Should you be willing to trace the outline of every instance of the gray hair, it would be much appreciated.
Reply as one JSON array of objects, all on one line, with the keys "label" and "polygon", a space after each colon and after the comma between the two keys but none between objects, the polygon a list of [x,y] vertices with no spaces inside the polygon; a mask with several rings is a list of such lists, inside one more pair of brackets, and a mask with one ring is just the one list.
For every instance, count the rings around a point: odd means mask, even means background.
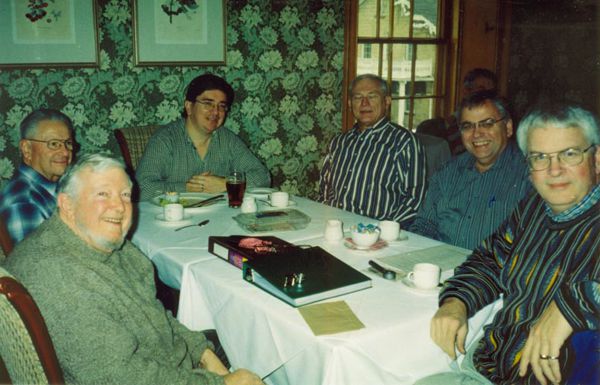
[{"label": "gray hair", "polygon": [[356,84],[360,81],[365,79],[372,80],[379,83],[380,89],[384,96],[389,96],[389,90],[387,82],[379,76],[374,74],[362,74],[353,79],[349,86],[348,93],[350,97]]},{"label": "gray hair", "polygon": [[66,194],[73,198],[77,196],[81,186],[80,174],[84,169],[89,169],[93,172],[99,172],[114,168],[122,169],[127,176],[131,188],[132,184],[131,180],[127,174],[125,164],[120,160],[104,154],[99,153],[95,154],[86,154],[80,157],[75,163],[68,167],[65,173],[60,179],[58,183],[58,192]]},{"label": "gray hair", "polygon": [[37,134],[38,124],[42,121],[48,120],[53,121],[58,121],[64,123],[67,127],[71,136],[73,136],[73,125],[71,119],[66,115],[58,110],[42,108],[33,111],[24,118],[20,125],[20,129],[21,139],[32,139]]},{"label": "gray hair", "polygon": [[463,98],[456,113],[457,120],[460,122],[463,109],[469,109],[482,106],[488,101],[493,104],[501,115],[507,120],[511,118],[507,101],[499,95],[496,90],[481,90],[468,95]]},{"label": "gray hair", "polygon": [[578,106],[563,104],[549,104],[535,107],[526,115],[519,125],[517,132],[517,140],[519,147],[524,154],[527,154],[528,140],[530,132],[534,129],[549,126],[562,129],[573,128],[579,128],[590,145],[596,145],[600,144],[600,132],[597,120],[592,113]]}]

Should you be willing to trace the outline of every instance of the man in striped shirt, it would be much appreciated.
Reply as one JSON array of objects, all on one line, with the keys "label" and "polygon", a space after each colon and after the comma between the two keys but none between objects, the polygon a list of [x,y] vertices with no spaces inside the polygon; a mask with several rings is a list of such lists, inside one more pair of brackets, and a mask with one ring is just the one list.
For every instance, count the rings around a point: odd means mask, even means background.
[{"label": "man in striped shirt", "polygon": [[350,99],[348,103],[356,119],[356,124],[348,132],[338,135],[332,140],[320,174],[320,182],[319,201],[329,205],[379,220],[391,220],[399,222],[406,226],[413,220],[423,199],[426,187],[426,170],[424,150],[412,133],[406,129],[391,122],[386,116],[387,111],[391,104],[387,83],[377,75],[365,74],[355,78],[350,87]]},{"label": "man in striped shirt", "polygon": [[513,132],[513,123],[504,100],[493,91],[480,91],[467,96],[461,103],[458,115],[462,140],[467,152],[456,156],[430,179],[426,198],[409,230],[428,237],[469,249],[473,249],[485,238],[492,233],[511,212],[517,204],[531,189],[524,157],[511,139]]},{"label": "man in striped shirt", "polygon": [[[443,384],[557,384],[590,370],[591,377],[576,383],[598,383],[598,362],[587,362],[590,354],[581,351],[581,334],[597,337],[600,324],[600,201],[600,131],[597,121],[591,113],[578,107],[559,105],[536,108],[526,116],[519,126],[518,143],[526,157],[532,182],[537,192],[521,202],[508,219],[478,247],[444,284],[440,297],[440,306],[431,323],[431,338],[454,360],[457,356],[456,351],[466,355],[453,373],[439,374],[419,381],[418,385]],[[496,314],[492,323],[484,327],[483,337],[468,347],[464,345],[468,329],[467,319],[483,307],[502,297],[503,307]],[[598,345],[588,353],[595,353],[597,361]]]}]

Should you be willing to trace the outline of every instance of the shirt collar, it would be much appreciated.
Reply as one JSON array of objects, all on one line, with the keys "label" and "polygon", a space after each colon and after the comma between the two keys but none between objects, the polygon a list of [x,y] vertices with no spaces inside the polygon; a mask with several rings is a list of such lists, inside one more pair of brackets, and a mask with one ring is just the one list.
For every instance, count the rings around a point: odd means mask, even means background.
[{"label": "shirt collar", "polygon": [[581,201],[574,206],[560,213],[556,214],[554,213],[546,202],[544,202],[545,210],[550,219],[556,222],[566,222],[576,218],[588,210],[593,206],[600,201],[600,185],[596,185]]},{"label": "shirt collar", "polygon": [[[383,127],[387,124],[388,120],[386,116],[382,118],[372,126],[371,127],[367,127],[362,133],[369,132],[373,130],[377,130]],[[357,122],[353,127],[353,131],[358,134],[360,134],[361,132],[359,131]]]},{"label": "shirt collar", "polygon": [[41,187],[53,196],[56,197],[57,183],[50,181],[43,176],[34,169],[29,166],[25,164],[21,164],[19,168],[19,172],[27,179],[31,181],[36,185]]}]

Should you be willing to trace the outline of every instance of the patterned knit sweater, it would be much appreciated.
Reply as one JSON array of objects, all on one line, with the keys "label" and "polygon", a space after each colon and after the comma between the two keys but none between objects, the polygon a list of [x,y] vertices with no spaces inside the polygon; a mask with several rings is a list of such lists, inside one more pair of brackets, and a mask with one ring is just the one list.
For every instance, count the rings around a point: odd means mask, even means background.
[{"label": "patterned knit sweater", "polygon": [[22,281],[36,301],[45,319],[67,382],[85,384],[223,384],[223,377],[195,368],[203,351],[210,345],[202,333],[189,331],[175,320],[156,299],[152,264],[128,241],[121,250],[106,254],[91,248],[68,228],[56,213],[15,248],[12,254],[4,262],[5,268]]},{"label": "patterned knit sweater", "polygon": [[[481,245],[455,272],[455,276],[447,281],[440,297],[440,302],[449,297],[458,297],[467,305],[469,317],[484,306],[503,295],[503,307],[496,315],[492,323],[486,327],[473,358],[476,369],[495,384],[538,384],[530,368],[527,377],[522,379],[518,375],[520,359],[530,328],[553,300],[574,330],[598,330],[600,319],[600,236],[600,203],[596,202],[592,207],[574,219],[560,223],[552,221],[545,212],[543,200],[535,194],[522,202],[504,224]],[[568,372],[569,361],[573,356],[566,342],[560,352],[560,363],[564,378]]]}]

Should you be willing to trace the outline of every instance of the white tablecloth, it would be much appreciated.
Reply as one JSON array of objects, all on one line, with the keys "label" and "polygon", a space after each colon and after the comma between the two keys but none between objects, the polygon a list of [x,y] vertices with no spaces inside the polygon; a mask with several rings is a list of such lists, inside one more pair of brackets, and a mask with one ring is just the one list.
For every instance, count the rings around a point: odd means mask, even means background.
[{"label": "white tablecloth", "polygon": [[[212,255],[207,252],[209,235],[251,234],[244,230],[231,218],[240,213],[239,209],[228,208],[225,203],[200,209],[192,210],[191,223],[197,223],[205,219],[209,219],[209,224],[200,228],[195,227],[179,231],[174,231],[177,227],[155,219],[158,214],[162,213],[162,208],[148,202],[143,202],[138,205],[138,220],[133,231],[132,242],[147,256],[151,259],[156,266],[161,280],[166,284],[178,290],[181,286],[181,278],[185,267],[192,263],[208,259],[212,259]],[[274,232],[270,234],[294,243],[321,236],[325,228],[326,220],[334,218],[342,220],[346,228],[361,221],[372,223],[377,222],[339,209],[323,205],[305,198],[297,197],[291,198],[297,204],[289,207],[298,209],[311,217],[311,222],[305,229],[294,231]],[[265,208],[265,204],[259,202],[259,209]]]},{"label": "white tablecloth", "polygon": [[[360,330],[325,336],[315,336],[296,309],[242,280],[241,271],[222,260],[216,258],[203,260],[189,266],[183,276],[178,319],[193,330],[216,329],[234,367],[248,368],[265,378],[265,382],[279,385],[286,384],[362,385],[367,384],[411,384],[418,378],[448,369],[449,359],[429,338],[429,322],[437,308],[437,293],[426,294],[412,290],[399,281],[387,281],[371,272],[374,287],[329,300],[344,300],[366,327]],[[409,239],[375,252],[349,251],[342,243],[328,244],[320,236],[304,242],[322,247],[360,270],[367,270],[368,259],[437,245],[441,243],[409,233]],[[480,312],[470,323],[469,342],[479,337],[482,325],[490,321],[496,309],[490,307]]]}]

